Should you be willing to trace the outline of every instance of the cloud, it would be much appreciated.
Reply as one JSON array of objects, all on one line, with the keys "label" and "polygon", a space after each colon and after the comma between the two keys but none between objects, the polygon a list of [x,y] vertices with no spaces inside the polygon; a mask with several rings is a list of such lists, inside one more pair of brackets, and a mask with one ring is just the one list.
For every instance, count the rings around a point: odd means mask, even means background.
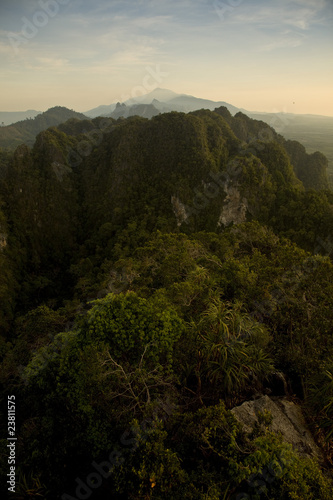
[{"label": "cloud", "polygon": [[37,57],[36,60],[38,66],[35,67],[35,69],[52,70],[63,70],[68,68],[69,64],[69,60],[67,59],[56,58],[46,57]]},{"label": "cloud", "polygon": [[164,16],[160,15],[162,16],[157,16],[139,17],[133,20],[131,24],[138,27],[138,28],[147,29],[151,28],[158,29],[162,26],[168,26],[170,21],[172,20],[172,16]]},{"label": "cloud", "polygon": [[292,26],[302,30],[306,30],[313,24],[319,24],[323,22],[322,14],[327,6],[327,2],[324,0],[281,0],[278,2],[266,2],[261,1],[251,5],[243,3],[232,11],[226,21],[233,24],[252,25],[257,27],[264,26]]},{"label": "cloud", "polygon": [[[46,26],[39,28],[35,36],[20,45],[16,54],[8,38],[9,31],[19,35],[23,16],[32,21],[36,11],[41,9],[39,0],[0,0],[0,40],[1,78],[6,87],[2,97],[6,107],[10,101],[16,103],[18,91],[21,99],[27,101],[27,107],[43,107],[37,103],[40,96],[47,96],[48,106],[52,105],[55,93],[63,92],[68,102],[85,102],[85,95],[90,96],[94,91],[94,104],[100,104],[99,100],[111,101],[110,95],[120,94],[142,84],[148,67],[161,66],[163,72],[170,72],[166,86],[170,82],[175,90],[190,93],[192,88],[201,95],[214,86],[233,93],[237,85],[243,85],[245,96],[249,87],[263,81],[275,100],[277,91],[272,91],[277,80],[283,80],[288,73],[288,81],[299,81],[299,73],[308,74],[309,68],[318,65],[308,81],[301,77],[308,87],[316,74],[318,79],[328,78],[329,42],[333,33],[329,28],[332,17],[333,0],[256,0],[236,2],[225,0],[71,0],[67,5],[62,5],[58,14],[50,19]],[[230,6],[234,4],[223,21],[214,8],[216,2]],[[31,104],[29,95],[36,96],[36,104]],[[90,106],[80,104],[82,109]]]},{"label": "cloud", "polygon": [[252,53],[261,53],[284,49],[293,49],[308,44],[309,40],[313,40],[314,33],[319,30],[326,29],[329,24],[327,12],[328,4],[325,0],[255,0],[250,3],[243,1],[227,15],[222,23],[223,31],[228,34],[229,40],[232,36],[231,29],[235,32],[239,31],[239,38],[246,41],[246,49]]},{"label": "cloud", "polygon": [[291,2],[290,1],[287,3],[290,3],[298,4],[304,7],[305,6],[313,8],[316,10],[320,10],[324,8],[328,5],[327,0],[291,0]]},{"label": "cloud", "polygon": [[266,52],[268,52],[279,49],[284,49],[290,47],[290,48],[294,48],[298,47],[302,45],[302,39],[291,35],[289,36],[284,36],[267,43],[265,43],[259,46],[259,51]]}]

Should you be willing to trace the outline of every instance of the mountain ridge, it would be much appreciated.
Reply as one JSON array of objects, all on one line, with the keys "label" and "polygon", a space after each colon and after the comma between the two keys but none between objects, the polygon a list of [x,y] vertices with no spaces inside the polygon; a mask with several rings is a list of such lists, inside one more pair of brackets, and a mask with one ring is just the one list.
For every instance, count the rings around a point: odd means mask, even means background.
[{"label": "mountain ridge", "polygon": [[[130,98],[124,101],[125,105],[130,106],[138,104],[150,104],[155,100],[159,101],[162,105],[167,106],[167,111],[176,111],[187,112],[194,111],[203,107],[212,110],[217,107],[224,106],[228,108],[234,115],[240,109],[224,101],[214,101],[207,99],[198,98],[187,94],[179,94],[171,90],[160,88],[159,87],[144,95]],[[100,111],[104,109],[103,114],[108,115],[113,112],[116,106],[116,102],[109,105],[102,105],[84,112],[85,115],[93,118],[97,116]]]},{"label": "mountain ridge", "polygon": [[71,118],[76,118],[81,120],[86,119],[86,116],[82,114],[61,106],[55,106],[40,114],[39,114],[33,118],[29,118],[0,128],[0,147],[7,148],[14,148],[23,143],[30,145],[33,144],[38,133],[52,126],[56,126],[65,121]]},{"label": "mountain ridge", "polygon": [[[56,120],[45,122],[44,129],[49,126],[56,125],[72,117],[80,119],[93,118],[99,116],[111,117],[117,119],[136,115],[146,118],[151,118],[161,113],[167,113],[172,111],[189,112],[204,108],[212,111],[222,106],[226,107],[233,116],[241,112],[254,119],[258,119],[267,123],[288,140],[295,140],[304,145],[309,153],[322,152],[328,159],[328,169],[330,181],[333,182],[333,118],[319,115],[300,115],[282,112],[272,113],[251,112],[234,106],[223,101],[213,101],[196,97],[186,94],[178,94],[173,91],[159,87],[144,95],[128,99],[123,103],[121,108],[115,103],[108,105],[101,105],[85,112],[76,114],[73,110],[68,110],[67,114]],[[30,119],[24,123],[28,126],[26,131],[22,131],[23,123],[19,122],[10,126],[15,128],[0,127],[0,147],[11,148],[18,146],[21,142],[32,145],[37,132],[43,131],[43,126],[36,127],[35,132],[31,133],[32,124]]]},{"label": "mountain ridge", "polygon": [[[138,491],[151,498],[152,488],[160,500],[218,498],[256,492],[252,485],[283,456],[276,475],[267,478],[267,498],[332,500],[333,484],[326,477],[329,454],[323,446],[323,463],[311,460],[318,452],[310,443],[300,410],[290,404],[290,394],[297,397],[317,432],[331,444],[332,413],[325,413],[332,399],[333,324],[333,267],[332,263],[333,195],[325,183],[325,157],[307,154],[301,144],[287,141],[265,122],[252,119],[240,111],[233,117],[225,106],[212,111],[171,112],[152,117],[73,119],[39,132],[32,147],[21,145],[11,154],[0,150],[0,298],[1,397],[6,400],[9,392],[23,394],[18,423],[17,454],[21,457],[27,482],[38,471],[38,479],[24,487],[50,500],[84,497],[73,478],[85,478],[93,490],[91,463],[103,472],[112,468],[110,451],[132,442],[126,429],[139,430],[140,445],[127,451],[121,467],[103,483],[95,498],[138,498]],[[7,454],[1,453],[1,470],[7,466]]]},{"label": "mountain ridge", "polygon": [[[154,111],[155,114],[173,111],[188,112],[197,110],[203,108],[213,110],[221,106],[225,106],[234,116],[237,112],[241,112],[254,119],[258,119],[267,123],[288,140],[296,140],[304,145],[310,154],[320,150],[328,159],[329,176],[332,183],[333,179],[333,117],[318,115],[307,114],[301,115],[292,113],[280,112],[267,112],[249,111],[225,102],[199,98],[185,94],[178,94],[167,89],[157,88],[152,91],[142,96],[129,99],[124,102],[126,108],[123,108],[123,114],[115,111],[116,107],[116,103],[99,107],[86,111],[85,114],[90,117],[94,117],[100,114],[106,116],[117,118],[121,116],[127,117],[140,112],[138,107],[135,111],[134,107],[138,104],[151,104],[158,109]],[[163,102],[163,96],[167,97]],[[153,113],[149,114],[153,117]]]}]

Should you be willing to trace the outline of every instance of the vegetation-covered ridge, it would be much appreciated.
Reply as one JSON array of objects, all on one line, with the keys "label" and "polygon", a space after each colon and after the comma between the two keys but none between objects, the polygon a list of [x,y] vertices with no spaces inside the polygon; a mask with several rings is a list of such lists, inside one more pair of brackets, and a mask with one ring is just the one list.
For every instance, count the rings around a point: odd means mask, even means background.
[{"label": "vegetation-covered ridge", "polygon": [[[13,154],[1,152],[0,259],[1,397],[4,403],[9,393],[15,394],[20,408],[17,433],[18,479],[17,498],[70,499],[74,498],[157,499],[218,499],[222,498],[332,499],[333,357],[333,268],[331,260],[333,221],[333,195],[327,185],[325,158],[319,153],[308,155],[299,143],[286,141],[264,122],[252,120],[239,112],[234,118],[224,107],[213,112],[202,110],[187,114],[172,112],[151,118],[73,120],[39,133],[32,148],[22,144]],[[320,462],[313,456],[302,456],[270,428],[270,414],[261,414],[258,425],[247,434],[230,409],[260,394],[274,394],[276,373],[284,376],[290,394],[302,407],[325,458]],[[6,440],[2,440],[1,472],[7,475]]]},{"label": "vegetation-covered ridge", "polygon": [[84,114],[76,112],[65,107],[55,106],[44,112],[38,114],[33,118],[28,118],[9,125],[0,127],[0,148],[14,149],[22,143],[32,146],[38,133],[52,126],[56,126],[71,118],[76,118],[81,120],[86,118]]}]

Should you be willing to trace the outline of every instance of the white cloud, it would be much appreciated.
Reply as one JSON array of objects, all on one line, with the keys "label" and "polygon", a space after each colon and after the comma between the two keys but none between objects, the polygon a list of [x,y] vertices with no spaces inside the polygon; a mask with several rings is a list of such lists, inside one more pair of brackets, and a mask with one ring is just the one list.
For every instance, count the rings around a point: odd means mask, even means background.
[{"label": "white cloud", "polygon": [[50,70],[60,70],[67,69],[69,65],[69,60],[67,59],[56,58],[46,57],[37,57],[36,60],[39,69]]},{"label": "white cloud", "polygon": [[291,48],[295,48],[301,46],[302,43],[300,39],[298,39],[291,37],[282,37],[284,38],[274,40],[274,41],[260,45],[259,47],[259,51],[265,52],[269,52],[274,50],[286,48],[290,47]]},{"label": "white cloud", "polygon": [[157,28],[163,26],[167,26],[172,19],[172,16],[153,16],[149,17],[139,17],[131,22],[132,25],[141,28],[145,29],[152,28]]},{"label": "white cloud", "polygon": [[227,18],[227,22],[233,24],[240,24],[260,26],[276,26],[280,25],[293,26],[299,29],[306,30],[313,24],[318,23],[320,24],[323,20],[322,13],[327,4],[325,0],[281,0],[278,2],[258,3],[254,5],[250,5],[243,3],[238,7],[233,10]]},{"label": "white cloud", "polygon": [[[10,101],[16,104],[17,96],[30,107],[42,110],[41,98],[50,108],[56,96],[63,95],[70,108],[77,103],[83,110],[103,102],[112,102],[110,95],[118,94],[115,100],[122,100],[120,94],[142,84],[147,67],[161,66],[163,72],[169,72],[168,81],[159,86],[171,86],[176,92],[193,93],[210,98],[209,89],[216,88],[216,99],[227,100],[228,94],[238,106],[239,92],[244,92],[245,101],[252,85],[261,103],[263,88],[267,90],[267,105],[272,107],[281,89],[281,82],[286,84],[287,92],[292,83],[303,88],[317,88],[321,81],[329,78],[329,43],[333,33],[329,28],[333,0],[256,0],[237,2],[218,0],[221,4],[240,4],[229,11],[223,21],[216,13],[213,0],[72,0],[33,37],[19,47],[16,55],[8,39],[8,30],[20,31],[22,15],[32,20],[35,11],[31,10],[32,0],[0,0],[1,5],[7,3],[8,7],[0,20],[0,46],[2,97],[7,107]],[[29,9],[21,7],[29,1]],[[86,99],[94,100],[89,106]],[[39,0],[34,0],[35,7]]]}]

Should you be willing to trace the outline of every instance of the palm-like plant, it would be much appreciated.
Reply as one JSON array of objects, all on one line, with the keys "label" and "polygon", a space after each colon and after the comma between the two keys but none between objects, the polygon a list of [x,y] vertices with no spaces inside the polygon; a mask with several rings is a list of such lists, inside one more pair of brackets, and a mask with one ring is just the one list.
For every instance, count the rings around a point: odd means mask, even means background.
[{"label": "palm-like plant", "polygon": [[244,389],[251,377],[261,379],[269,374],[273,369],[273,365],[268,353],[264,350],[269,340],[265,327],[254,321],[247,313],[242,311],[242,304],[236,303],[223,302],[219,299],[215,299],[208,306],[199,323],[200,354],[202,361],[203,375],[214,387],[227,394]]},{"label": "palm-like plant", "polygon": [[37,499],[45,498],[45,488],[38,476],[34,476],[32,472],[28,477],[25,474],[21,473],[19,475],[19,480],[17,486],[17,497],[16,495],[17,500],[32,499],[36,498]]}]

